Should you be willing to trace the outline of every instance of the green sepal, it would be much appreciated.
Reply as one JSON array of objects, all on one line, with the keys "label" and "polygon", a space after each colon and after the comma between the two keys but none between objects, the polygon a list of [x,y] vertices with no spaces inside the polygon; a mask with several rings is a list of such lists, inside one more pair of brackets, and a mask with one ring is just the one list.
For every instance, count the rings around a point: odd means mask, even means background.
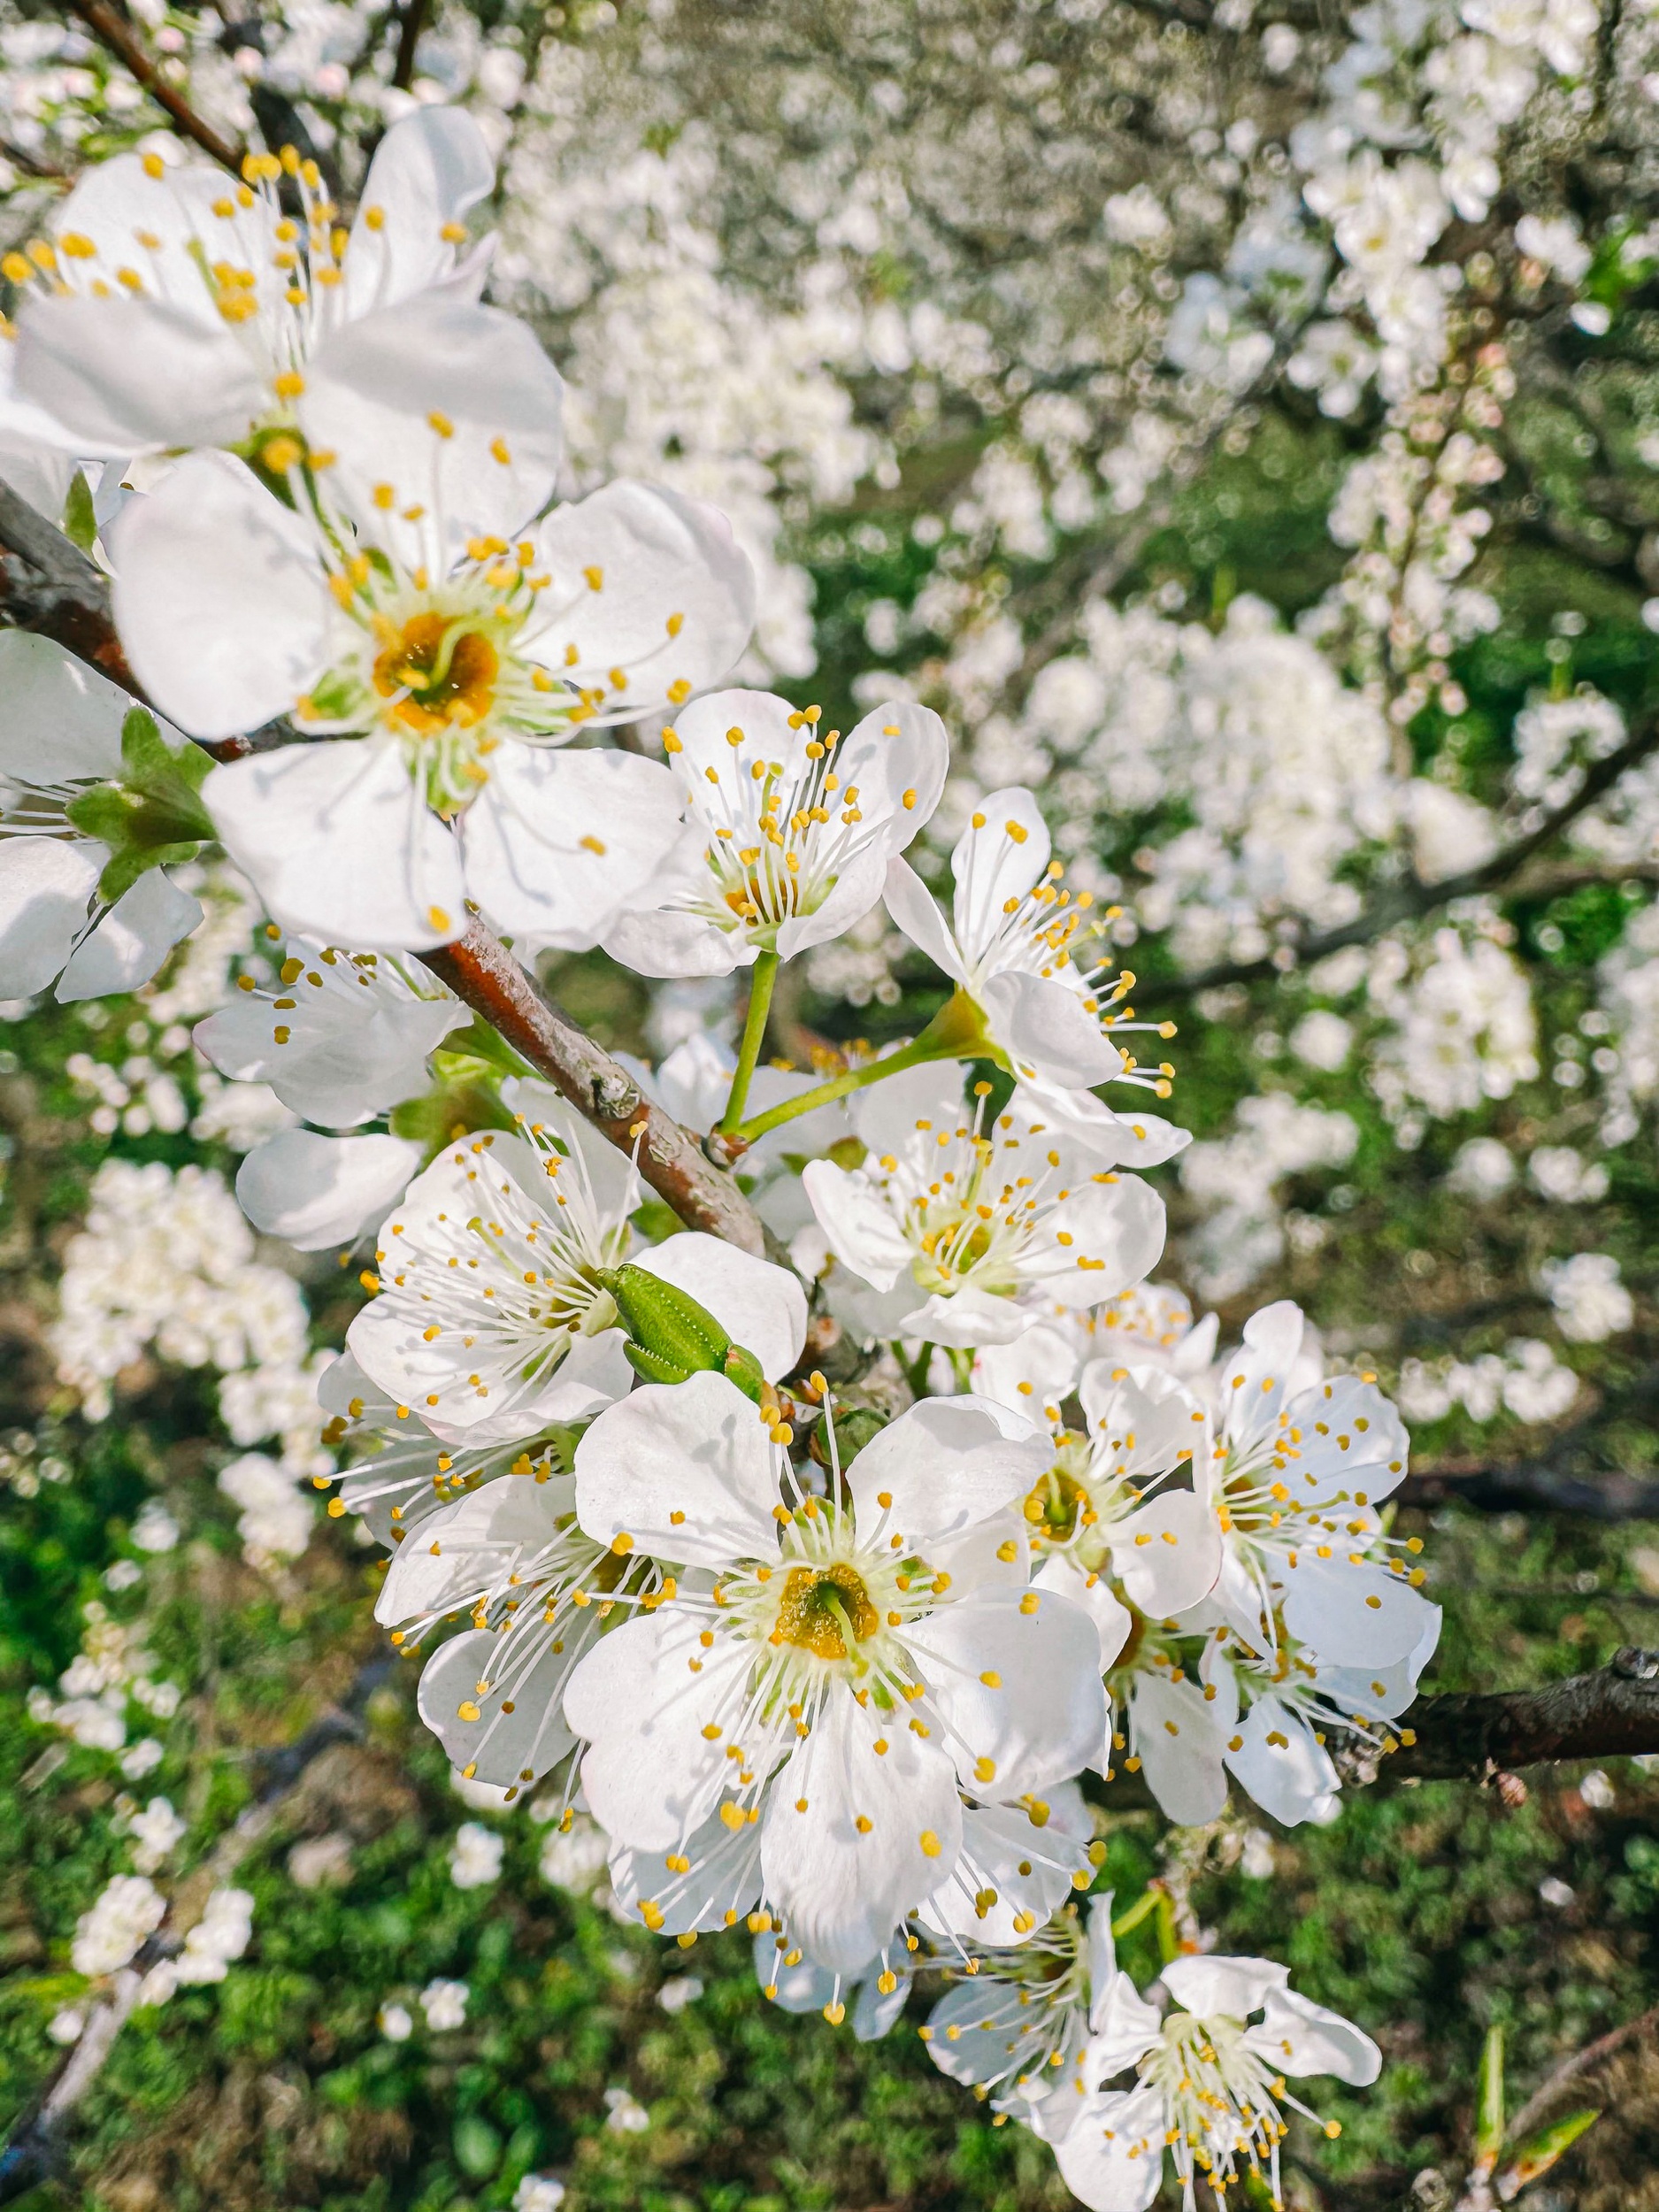
[{"label": "green sepal", "polygon": [[200,797],[201,786],[215,763],[201,748],[185,740],[176,752],[164,740],[153,716],[136,707],[125,717],[122,731],[122,777],[88,788],[71,802],[65,812],[73,828],[107,846],[111,856],[100,879],[100,895],[113,902],[150,868],[193,857],[200,844],[215,835],[214,826]]},{"label": "green sepal", "polygon": [[1524,2188],[1541,2177],[1601,2116],[1600,2108],[1587,2108],[1572,2113],[1527,2139],[1515,2152],[1511,2160],[1494,2183],[1500,2201],[1509,2203]]},{"label": "green sepal", "polygon": [[512,1116],[501,1102],[495,1085],[486,1078],[472,1074],[441,1080],[425,1093],[395,1105],[388,1119],[392,1134],[421,1143],[429,1159],[459,1136],[487,1129],[511,1131],[517,1127]]},{"label": "green sepal", "polygon": [[1501,2152],[1504,2135],[1504,2034],[1501,2025],[1494,2025],[1488,2030],[1483,2047],[1479,2067],[1474,2146],[1477,2169],[1484,2175],[1490,2175]]},{"label": "green sepal", "polygon": [[739,1390],[757,1404],[761,1403],[766,1381],[757,1358],[745,1348],[733,1343],[728,1348],[721,1370]]},{"label": "green sepal", "polygon": [[713,1316],[687,1293],[642,1268],[626,1264],[618,1269],[599,1271],[598,1281],[611,1294],[634,1346],[678,1371],[672,1379],[680,1380],[692,1372],[722,1369],[733,1341]]},{"label": "green sepal", "polygon": [[643,1381],[653,1384],[673,1385],[687,1380],[692,1371],[629,1340],[624,1346],[624,1352],[631,1365]]},{"label": "green sepal", "polygon": [[83,552],[90,554],[97,535],[97,526],[91,488],[84,472],[78,467],[73,475],[65,503],[61,524],[64,533]]}]

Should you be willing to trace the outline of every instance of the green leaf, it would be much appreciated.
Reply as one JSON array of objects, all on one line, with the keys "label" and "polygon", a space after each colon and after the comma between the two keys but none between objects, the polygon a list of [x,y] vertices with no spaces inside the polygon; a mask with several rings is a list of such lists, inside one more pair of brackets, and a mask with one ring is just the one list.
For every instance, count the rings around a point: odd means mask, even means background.
[{"label": "green leaf", "polygon": [[1476,2168],[1483,2177],[1491,2173],[1502,2149],[1504,2131],[1504,2039],[1502,2027],[1495,2024],[1488,2030],[1482,2052],[1479,2078],[1475,2141]]},{"label": "green leaf", "polygon": [[1527,2139],[1515,2152],[1512,2160],[1494,2179],[1494,2191],[1501,2201],[1508,2204],[1525,2187],[1542,2176],[1601,2117],[1600,2108],[1586,2108],[1571,2114]]},{"label": "green leaf", "polygon": [[77,468],[73,477],[65,503],[62,519],[63,532],[84,552],[90,553],[98,533],[91,488],[84,472]]}]

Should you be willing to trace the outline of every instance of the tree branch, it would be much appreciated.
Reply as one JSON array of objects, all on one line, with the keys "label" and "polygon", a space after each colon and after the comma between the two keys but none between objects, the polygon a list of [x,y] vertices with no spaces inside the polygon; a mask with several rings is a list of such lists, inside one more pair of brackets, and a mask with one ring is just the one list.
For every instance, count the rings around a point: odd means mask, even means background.
[{"label": "tree branch", "polygon": [[1564,1474],[1546,1463],[1509,1465],[1426,1466],[1412,1471],[1394,1495],[1402,1505],[1426,1509],[1455,1500],[1480,1511],[1501,1512],[1540,1509],[1609,1523],[1659,1518],[1659,1482],[1617,1470],[1586,1477]]},{"label": "tree branch", "polygon": [[1632,2042],[1652,2035],[1659,2026],[1659,2008],[1654,2008],[1622,2024],[1566,2059],[1549,2074],[1506,2127],[1506,2139],[1513,2144],[1525,2141],[1562,2091]]},{"label": "tree branch", "polygon": [[109,580],[77,547],[4,482],[0,480],[0,549],[17,557],[0,560],[0,614],[15,627],[50,636],[139,699],[145,696],[128,666],[111,618]]},{"label": "tree branch", "polygon": [[1283,975],[1305,968],[1348,946],[1368,942],[1402,922],[1413,919],[1458,899],[1481,895],[1509,884],[1540,851],[1613,787],[1623,774],[1659,748],[1659,715],[1641,722],[1614,753],[1590,766],[1578,790],[1532,831],[1517,838],[1479,865],[1428,884],[1411,880],[1384,892],[1350,922],[1312,936],[1293,935],[1269,955],[1248,960],[1219,964],[1194,973],[1147,982],[1161,1001],[1185,997],[1223,986]]},{"label": "tree branch", "polygon": [[177,130],[234,174],[241,177],[242,150],[226,140],[196,111],[187,98],[167,81],[131,27],[105,0],[65,0],[67,6],[124,65],[137,81],[168,114]]},{"label": "tree branch", "polygon": [[1485,1779],[1540,1762],[1659,1754],[1659,1654],[1625,1646],[1603,1669],[1533,1690],[1483,1694],[1457,1694],[1419,1699],[1403,1717],[1398,1729],[1416,1737],[1385,1762],[1380,1771],[1385,1778]]},{"label": "tree branch", "polygon": [[764,1233],[758,1217],[732,1178],[706,1159],[693,1136],[663,1110],[644,1100],[631,1075],[564,1013],[493,933],[476,919],[456,942],[420,955],[423,963],[551,1081],[581,1114],[621,1149],[632,1153],[637,1140],[640,1173],[684,1221],[758,1256],[764,1252]]},{"label": "tree branch", "polygon": [[413,80],[418,46],[428,13],[427,0],[406,0],[402,14],[398,44],[391,83],[396,89],[408,90]]},{"label": "tree branch", "polygon": [[[462,938],[421,957],[463,1000],[491,1025],[619,1149],[637,1152],[641,1174],[684,1222],[760,1256],[765,1248],[762,1224],[732,1177],[704,1156],[695,1138],[663,1110],[644,1101],[630,1075],[543,994],[535,980],[483,924],[474,919]],[[19,627],[44,632],[138,697],[143,696],[127,664],[111,621],[107,580],[72,543],[0,482],[0,544],[31,565],[33,577],[15,572],[15,564],[0,564],[0,607]],[[209,749],[220,757],[234,757],[282,735],[274,730]]]}]

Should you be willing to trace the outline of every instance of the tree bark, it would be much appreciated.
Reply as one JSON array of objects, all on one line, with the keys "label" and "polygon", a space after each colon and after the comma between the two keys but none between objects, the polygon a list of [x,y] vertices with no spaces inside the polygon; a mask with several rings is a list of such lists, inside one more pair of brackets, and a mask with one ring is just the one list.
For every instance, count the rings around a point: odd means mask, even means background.
[{"label": "tree bark", "polygon": [[1533,1690],[1489,1694],[1455,1694],[1420,1699],[1403,1717],[1396,1730],[1402,1747],[1381,1763],[1380,1778],[1393,1782],[1406,1778],[1484,1780],[1542,1762],[1659,1754],[1659,1653],[1625,1646],[1605,1668]]}]

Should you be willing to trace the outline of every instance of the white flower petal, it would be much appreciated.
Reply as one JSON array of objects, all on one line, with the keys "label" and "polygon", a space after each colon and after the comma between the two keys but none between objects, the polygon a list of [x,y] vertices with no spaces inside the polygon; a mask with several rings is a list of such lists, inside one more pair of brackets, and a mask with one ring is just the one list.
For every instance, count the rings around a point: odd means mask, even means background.
[{"label": "white flower petal", "polygon": [[690,1860],[689,1870],[665,1869],[663,1852],[617,1844],[610,1858],[610,1878],[614,1905],[626,1917],[643,1916],[641,1903],[656,1907],[649,1923],[652,1932],[667,1939],[695,1932],[723,1932],[758,1906],[761,1892],[759,1825],[745,1823],[734,1831],[717,1816],[704,1822],[674,1855]]},{"label": "white flower petal", "polygon": [[608,1546],[626,1533],[642,1553],[718,1569],[737,1557],[771,1557],[777,1551],[777,1528],[772,1514],[779,1495],[772,1448],[757,1407],[721,1374],[704,1371],[677,1386],[645,1385],[603,1413],[581,1440],[576,1454],[577,1509],[581,1528],[595,1541]]},{"label": "white flower petal", "polygon": [[930,1695],[948,1722],[951,1751],[964,1787],[984,1798],[1015,1799],[1044,1790],[1080,1771],[1102,1745],[1106,1717],[1095,1624],[1083,1610],[1045,1591],[986,1593],[937,1609],[910,1632],[909,1644],[926,1669]]},{"label": "white flower petal", "polygon": [[777,1381],[794,1368],[803,1347],[807,1321],[806,1296],[797,1278],[789,1271],[757,1258],[721,1240],[702,1233],[687,1232],[634,1256],[633,1263],[687,1292],[710,1311],[734,1342],[755,1354],[768,1381]]},{"label": "white flower petal", "polygon": [[787,960],[810,948],[828,941],[853,928],[875,909],[881,898],[887,863],[879,850],[866,849],[853,855],[843,866],[828,896],[812,911],[788,918],[776,931],[776,949],[780,959]]},{"label": "white flower petal", "polygon": [[1304,1546],[1283,1569],[1283,1612],[1286,1631],[1333,1666],[1389,1665],[1404,1659],[1417,1647],[1425,1629],[1428,1604],[1404,1579],[1372,1564],[1353,1565],[1345,1556],[1320,1561]]},{"label": "white flower petal", "polygon": [[964,1064],[954,1060],[926,1063],[903,1071],[852,1096],[849,1109],[851,1131],[879,1160],[885,1155],[901,1155],[914,1145],[918,1129],[954,1130],[963,1123]]},{"label": "white flower petal", "polygon": [[1026,1093],[1049,1125],[1090,1153],[1101,1166],[1127,1166],[1139,1170],[1160,1164],[1183,1151],[1191,1141],[1193,1133],[1141,1108],[1115,1111],[1087,1089],[1069,1088],[1032,1074],[1025,1077]]},{"label": "white flower petal", "polygon": [[618,478],[587,498],[555,510],[536,532],[539,565],[554,578],[519,641],[520,649],[580,687],[605,694],[594,720],[626,721],[719,680],[741,656],[753,627],[755,578],[724,517],[714,508],[654,485]]},{"label": "white flower petal", "polygon": [[[452,1030],[468,1025],[470,1010],[448,995],[428,998],[399,995],[375,972],[303,941],[290,941],[289,955],[305,964],[305,976],[291,990],[298,1003],[275,1013],[269,999],[239,992],[193,1031],[195,1045],[219,1072],[234,1080],[267,1082],[283,1104],[311,1121],[330,1128],[349,1128],[422,1091],[427,1086],[427,1056]],[[326,979],[320,987],[309,987],[311,976]],[[279,1026],[288,1033],[280,1043],[275,1037]]]},{"label": "white flower petal", "polygon": [[977,1353],[973,1370],[974,1389],[1017,1409],[1037,1415],[1050,1406],[1058,1407],[1076,1379],[1079,1356],[1077,1342],[1069,1332],[1038,1321],[1005,1344],[982,1347]]},{"label": "white flower petal", "polygon": [[1242,2021],[1264,2004],[1271,1993],[1283,1989],[1288,1980],[1290,1968],[1276,1962],[1248,1957],[1211,1955],[1185,1955],[1165,1964],[1159,1977],[1176,2005],[1201,2018],[1221,2016]]},{"label": "white flower petal", "polygon": [[[1141,1996],[1128,1975],[1115,1967],[1115,1955],[1109,1975],[1094,1984],[1091,2007],[1091,2037],[1082,2062],[1086,2080],[1097,2087],[1134,2064],[1159,2038],[1162,2022],[1158,2008]],[[1106,1918],[1108,1945],[1110,1940],[1109,1914]],[[1091,1922],[1091,1951],[1094,1947],[1094,1925]]]},{"label": "white flower petal", "polygon": [[513,1479],[490,1482],[436,1510],[424,1525],[425,1540],[395,1547],[375,1605],[375,1618],[389,1628],[423,1615],[449,1611],[472,1601],[480,1585],[495,1578],[519,1556],[540,1549],[552,1534],[558,1507],[569,1510],[568,1479],[562,1498],[554,1494],[556,1486]]},{"label": "white flower petal", "polygon": [[0,840],[0,997],[21,1001],[47,987],[62,969],[84,926],[105,854],[104,847],[44,836]]},{"label": "white flower petal", "polygon": [[743,1692],[752,1663],[752,1647],[740,1639],[721,1639],[706,1653],[699,1643],[698,1619],[669,1609],[633,1619],[604,1635],[578,1667],[565,1693],[565,1718],[573,1733],[590,1741],[582,1763],[582,1784],[591,1812],[613,1838],[641,1850],[674,1848],[714,1813],[728,1770],[724,1733],[743,1710]]},{"label": "white flower petal", "polygon": [[[766,1893],[776,1904],[790,1934],[816,1964],[850,1976],[890,1942],[900,1922],[936,1886],[941,1868],[953,1863],[961,1847],[962,1816],[952,1764],[935,1747],[856,1704],[846,1688],[837,1685],[820,1709],[818,1721],[772,1783],[763,1825],[763,1861]],[[883,1754],[873,1749],[878,1739],[889,1746]]]},{"label": "white flower petal", "polygon": [[1042,1217],[1033,1235],[1033,1250],[1042,1255],[1040,1280],[1043,1293],[1063,1304],[1087,1310],[1143,1280],[1161,1256],[1166,1235],[1164,1202],[1148,1183],[1135,1176],[1120,1176],[1109,1182],[1086,1181]]},{"label": "white flower petal", "polygon": [[1075,1785],[1066,1781],[1050,1788],[1046,1817],[1039,1826],[1025,1807],[1009,1803],[964,1809],[962,1854],[952,1873],[921,1909],[920,1919],[934,1931],[993,1947],[1014,1946],[1045,1924],[1094,1874],[1087,1851],[1093,1832],[1092,1814]]},{"label": "white flower petal", "polygon": [[955,983],[965,981],[965,964],[949,928],[930,892],[909,863],[896,856],[888,863],[883,896],[890,917],[898,929]]},{"label": "white flower petal", "polygon": [[58,784],[77,780],[117,778],[122,770],[121,733],[125,715],[134,705],[133,699],[52,640],[16,630],[0,631],[0,777],[25,784]]},{"label": "white flower petal", "polygon": [[132,991],[153,976],[174,945],[190,933],[204,918],[198,901],[178,887],[160,867],[146,870],[96,925],[69,958],[55,994],[65,1003]]},{"label": "white flower petal", "polygon": [[110,531],[115,621],[134,672],[149,695],[180,728],[199,738],[216,739],[251,731],[295,705],[323,666],[328,604],[311,530],[262,488],[243,464],[221,453],[197,452],[179,462],[152,493],[127,503]]},{"label": "white flower petal", "polygon": [[[552,494],[562,453],[562,380],[526,324],[493,308],[426,295],[406,300],[338,329],[311,358],[296,413],[310,442],[336,456],[327,476],[332,495],[342,499],[365,536],[403,561],[442,576],[477,537],[512,541]],[[426,511],[412,523],[405,511],[413,505]]]},{"label": "white flower petal", "polygon": [[443,281],[454,265],[455,250],[442,235],[444,227],[459,222],[494,187],[495,168],[481,131],[472,116],[458,107],[442,106],[418,111],[393,124],[380,142],[366,175],[345,257],[342,292],[344,314],[357,318]]},{"label": "white flower petal", "polygon": [[1329,2074],[1356,2086],[1366,2086],[1377,2080],[1381,2070],[1381,2053],[1372,2039],[1343,2016],[1286,1988],[1271,1990],[1265,1996],[1263,2021],[1250,2031],[1248,2039],[1279,2072],[1295,2075]]},{"label": "white flower petal", "polygon": [[1147,2087],[1087,2100],[1085,2112],[1056,2147],[1056,2163],[1068,2189],[1091,2212],[1144,2212],[1157,2194],[1163,2177],[1164,2116],[1162,2095],[1156,2088]]},{"label": "white flower petal", "polygon": [[1086,1575],[1071,1560],[1060,1554],[1049,1554],[1032,1578],[1033,1586],[1053,1593],[1086,1613],[1094,1624],[1098,1638],[1101,1671],[1104,1672],[1115,1663],[1127,1639],[1133,1617],[1114,1594],[1109,1578],[1099,1574]]},{"label": "white flower petal", "polygon": [[248,1153],[237,1171],[236,1194],[243,1211],[256,1227],[307,1251],[351,1244],[379,1224],[421,1167],[421,1146],[386,1133],[331,1138],[302,1129],[283,1130]]},{"label": "white flower petal", "polygon": [[953,851],[951,863],[956,888],[954,909],[956,936],[970,963],[977,959],[1003,926],[1008,900],[1020,901],[1045,873],[1052,849],[1048,830],[1032,792],[1021,787],[1007,787],[989,794],[979,803]]},{"label": "white flower petal", "polygon": [[1041,1081],[1047,1091],[1067,1086],[1080,1091],[1115,1077],[1123,1068],[1123,1055],[1104,1037],[1096,1018],[1086,1010],[1079,995],[1061,983],[1021,971],[1010,970],[988,977],[978,992],[992,1035],[1018,1074]]},{"label": "white flower petal", "polygon": [[908,1547],[924,1550],[965,1532],[1027,1493],[1048,1463],[1052,1448],[1048,1433],[1018,1414],[991,1401],[962,1395],[922,1400],[881,1430],[861,1451],[846,1474],[860,1541],[887,1546],[894,1535],[902,1534]]},{"label": "white flower petal", "polygon": [[262,365],[227,323],[210,326],[191,311],[164,299],[42,299],[23,315],[18,342],[16,388],[22,397],[49,409],[73,435],[78,449],[88,457],[119,458],[183,447],[227,445],[240,442],[270,400]]},{"label": "white flower petal", "polygon": [[567,949],[588,949],[603,937],[618,913],[648,885],[673,852],[682,834],[678,790],[666,767],[620,752],[590,750],[555,753],[509,743],[490,757],[488,779],[462,818],[460,835],[469,893],[503,929]]},{"label": "white flower petal", "polygon": [[1310,1820],[1321,1824],[1327,1816],[1341,1785],[1333,1763],[1300,1713],[1271,1696],[1258,1699],[1238,1724],[1239,1750],[1226,1753],[1226,1767],[1253,1800],[1287,1827]]},{"label": "white flower petal", "polygon": [[904,1315],[900,1325],[902,1335],[955,1348],[972,1349],[1011,1342],[1033,1324],[1031,1310],[1018,1303],[1013,1296],[983,1290],[970,1283],[952,1291],[933,1294],[921,1304]]},{"label": "white flower petal", "polygon": [[813,1161],[803,1169],[803,1181],[810,1203],[833,1255],[847,1268],[879,1291],[889,1291],[910,1266],[912,1252],[892,1212],[863,1169],[845,1170],[828,1161]]},{"label": "white flower petal", "polygon": [[1219,1576],[1222,1551],[1220,1532],[1210,1506],[1189,1490],[1164,1489],[1134,1513],[1111,1527],[1110,1537],[1113,1567],[1131,1602],[1149,1617],[1159,1618],[1184,1612],[1207,1596]]},{"label": "white flower petal", "polygon": [[420,949],[451,940],[465,924],[461,864],[454,836],[426,807],[395,741],[337,740],[255,755],[212,771],[202,794],[228,853],[253,880],[268,911],[282,926],[337,943],[377,949]]},{"label": "white flower petal", "polygon": [[569,1648],[556,1653],[547,1637],[534,1645],[487,1630],[468,1630],[449,1640],[429,1659],[420,1677],[418,1703],[421,1719],[439,1738],[452,1765],[470,1778],[500,1787],[521,1790],[563,1759],[575,1743],[563,1714],[559,1692],[572,1659]]},{"label": "white flower petal", "polygon": [[1201,1825],[1217,1817],[1227,1803],[1227,1782],[1222,1758],[1232,1717],[1218,1698],[1208,1703],[1201,1688],[1189,1680],[1176,1685],[1155,1671],[1136,1675],[1130,1695],[1134,1747],[1141,1759],[1147,1783],[1168,1818],[1182,1825]]}]

